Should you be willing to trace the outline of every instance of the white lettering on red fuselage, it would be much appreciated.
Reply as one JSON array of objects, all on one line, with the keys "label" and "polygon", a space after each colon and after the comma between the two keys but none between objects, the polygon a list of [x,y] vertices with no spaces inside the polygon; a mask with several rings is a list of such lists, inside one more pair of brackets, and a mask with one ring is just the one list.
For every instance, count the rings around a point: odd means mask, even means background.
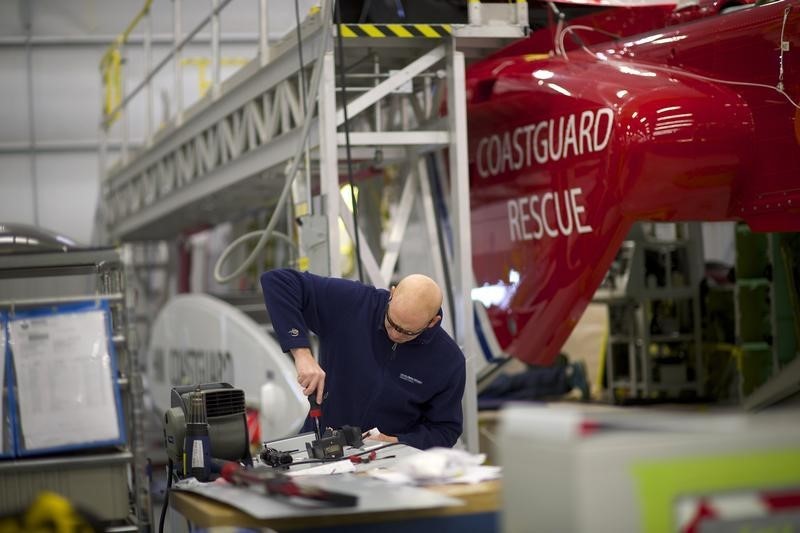
[{"label": "white lettering on red fuselage", "polygon": [[577,187],[561,191],[549,191],[520,198],[510,199],[507,204],[511,242],[520,241],[539,240],[546,236],[552,237],[573,235],[573,233],[582,234],[592,232],[593,228],[582,221],[582,216],[585,211],[585,206],[581,198],[583,193],[581,188]]},{"label": "white lettering on red fuselage", "polygon": [[609,108],[601,108],[562,116],[518,127],[513,130],[494,134],[480,139],[477,146],[476,165],[480,178],[486,178],[529,167],[535,163],[543,164],[585,154],[598,152],[606,148],[610,139],[613,126],[613,111]]}]

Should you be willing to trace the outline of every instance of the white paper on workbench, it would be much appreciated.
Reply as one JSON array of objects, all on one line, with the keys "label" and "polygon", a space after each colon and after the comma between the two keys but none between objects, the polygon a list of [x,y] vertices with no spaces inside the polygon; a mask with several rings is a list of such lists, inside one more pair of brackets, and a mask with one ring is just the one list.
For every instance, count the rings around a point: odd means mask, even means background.
[{"label": "white paper on workbench", "polygon": [[345,473],[355,471],[355,465],[349,460],[346,457],[345,459],[300,470],[295,470],[287,472],[286,474],[293,477],[297,477],[319,475],[325,475]]},{"label": "white paper on workbench", "polygon": [[119,439],[118,416],[113,389],[110,354],[103,310],[18,319],[10,321],[10,341],[16,373],[20,421],[26,449],[39,449]]}]

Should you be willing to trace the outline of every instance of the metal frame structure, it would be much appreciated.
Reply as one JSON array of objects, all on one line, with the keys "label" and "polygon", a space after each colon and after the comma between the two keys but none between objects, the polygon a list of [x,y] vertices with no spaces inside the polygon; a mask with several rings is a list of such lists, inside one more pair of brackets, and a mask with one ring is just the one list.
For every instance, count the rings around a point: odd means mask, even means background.
[{"label": "metal frame structure", "polygon": [[135,297],[126,281],[130,276],[130,247],[44,253],[16,254],[0,257],[0,281],[20,283],[35,278],[57,278],[63,275],[67,281],[96,279],[87,285],[96,287],[80,294],[39,295],[31,298],[13,298],[0,300],[0,309],[8,310],[12,315],[17,309],[47,306],[89,300],[107,300],[111,310],[112,339],[118,356],[120,376],[116,379],[123,394],[123,407],[128,436],[128,445],[115,453],[101,452],[79,456],[23,459],[0,463],[0,478],[7,475],[7,481],[18,480],[27,491],[46,488],[67,492],[65,496],[79,499],[89,485],[113,492],[120,490],[128,494],[134,514],[129,517],[129,525],[109,527],[114,531],[149,531],[150,488],[146,473],[147,467],[144,450],[142,418],[143,414],[143,387],[139,367],[137,337],[132,319]]},{"label": "metal frame structure", "polygon": [[[610,393],[619,388],[627,391],[631,398],[646,399],[662,393],[678,399],[684,391],[691,391],[698,397],[705,395],[705,379],[703,361],[699,287],[702,276],[702,234],[699,223],[675,223],[675,229],[682,232],[682,237],[669,241],[654,239],[650,236],[641,236],[623,246],[623,253],[630,255],[628,268],[621,272],[614,289],[601,288],[596,292],[593,302],[608,304],[610,320],[613,306],[622,316],[621,323],[631,330],[625,332],[611,331],[607,340],[606,365]],[[691,311],[692,323],[691,332],[672,332],[665,334],[652,334],[650,328],[654,315],[650,307],[653,302],[686,303]],[[653,376],[655,367],[666,368],[657,361],[662,352],[669,352],[683,345],[687,350],[684,364],[692,364],[695,371],[695,378],[670,381],[663,376],[657,381]],[[664,261],[665,278],[663,286],[652,286],[646,277],[645,251],[659,254]],[[686,275],[682,285],[676,286],[671,278],[673,272],[672,253],[679,250],[685,251],[687,263],[681,274]],[[621,377],[615,367],[613,345],[626,345],[628,374]],[[651,350],[658,350],[659,354],[652,354]]]},{"label": "metal frame structure", "polygon": [[[795,356],[797,339],[792,328],[791,271],[781,251],[782,234],[753,234],[744,224],[736,224],[737,259],[735,267],[737,276],[734,286],[735,330],[740,352],[739,398],[746,409],[761,409],[790,396],[800,390],[800,366],[799,357]],[[761,382],[752,369],[765,363],[768,358],[769,373]],[[754,304],[759,294],[764,299],[763,307]]]},{"label": "metal frame structure", "polygon": [[[283,183],[283,166],[299,142],[305,117],[303,99],[309,90],[301,85],[317,56],[323,60],[317,117],[309,105],[310,126],[305,170],[295,183],[298,207],[313,191],[319,194],[310,205],[296,209],[294,216],[305,216],[313,205],[326,222],[327,264],[309,264],[311,270],[339,276],[339,220],[343,221],[352,239],[356,233],[340,192],[339,163],[346,157],[343,145],[349,140],[351,156],[360,170],[372,166],[380,153],[380,165],[396,163],[406,177],[386,250],[380,263],[374,251],[362,246],[361,258],[369,282],[380,287],[389,286],[416,197],[420,199],[431,244],[436,243],[437,221],[428,174],[427,154],[433,154],[440,174],[449,167],[449,217],[453,229],[450,284],[446,283],[444,254],[434,244],[434,269],[437,280],[451,292],[455,308],[445,310],[453,318],[449,328],[467,356],[468,378],[464,399],[466,447],[478,451],[475,373],[480,355],[475,338],[471,292],[473,288],[466,118],[465,63],[527,33],[527,2],[485,5],[470,1],[470,24],[425,26],[426,37],[363,36],[383,32],[374,24],[361,36],[342,30],[344,57],[336,58],[333,45],[320,51],[324,32],[336,32],[338,27],[320,19],[323,10],[306,18],[300,28],[304,64],[300,67],[295,34],[274,45],[266,44],[266,0],[261,0],[261,37],[258,57],[224,84],[216,74],[211,92],[186,111],[178,100],[178,114],[172,124],[148,140],[140,153],[130,155],[125,149],[120,163],[108,169],[102,156],[101,211],[111,240],[168,239],[199,225],[219,223],[248,210],[270,207]],[[136,94],[123,95],[121,104],[107,114],[101,127],[106,133],[117,112],[125,116],[125,107]],[[348,89],[338,85],[335,59],[341,59],[347,67]],[[180,23],[176,22],[174,57],[189,40],[181,36]],[[212,25],[212,52],[217,53],[218,25]],[[214,19],[227,2],[223,1],[200,25]],[[447,117],[440,117],[442,97],[446,89]],[[344,104],[347,108],[349,139],[341,130],[345,120]],[[137,90],[147,87],[154,74],[150,70]],[[180,65],[175,72],[177,94],[181,92]],[[180,0],[175,0],[176,14],[180,12]],[[444,165],[444,148],[450,160]]]}]

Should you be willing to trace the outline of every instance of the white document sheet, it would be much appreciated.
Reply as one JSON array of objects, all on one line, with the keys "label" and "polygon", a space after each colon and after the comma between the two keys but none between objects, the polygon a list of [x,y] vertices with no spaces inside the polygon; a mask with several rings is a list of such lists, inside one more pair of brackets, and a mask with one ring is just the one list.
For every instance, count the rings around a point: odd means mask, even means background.
[{"label": "white document sheet", "polygon": [[11,320],[9,324],[10,342],[16,374],[20,421],[25,449],[32,450],[74,445],[91,442],[118,440],[120,436],[111,369],[111,358],[109,353],[104,310]]},{"label": "white document sheet", "polygon": [[287,475],[294,477],[321,475],[325,475],[354,472],[356,470],[355,466],[348,458],[343,460],[329,463],[301,470],[287,472]]}]

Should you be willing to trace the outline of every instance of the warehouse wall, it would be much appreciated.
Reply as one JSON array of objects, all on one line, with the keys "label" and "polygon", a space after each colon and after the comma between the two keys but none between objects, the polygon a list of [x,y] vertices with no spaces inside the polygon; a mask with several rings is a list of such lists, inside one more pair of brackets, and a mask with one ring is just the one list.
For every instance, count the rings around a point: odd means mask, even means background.
[{"label": "warehouse wall", "polygon": [[[102,95],[98,64],[108,43],[123,30],[144,4],[143,0],[0,0],[0,221],[32,224],[59,231],[79,241],[90,242],[98,196],[100,175],[98,150]],[[258,0],[233,0],[222,13],[222,56],[228,58],[250,58],[255,57],[258,27]],[[173,24],[173,0],[154,0],[152,8],[153,62],[158,62],[169,50]],[[294,27],[294,2],[287,0],[268,0],[268,16],[271,39],[277,39]],[[157,128],[173,101],[173,67],[170,62],[154,82],[154,123]],[[144,67],[144,56],[139,43],[127,49],[126,86],[130,89],[140,81]],[[184,33],[193,27],[210,11],[210,0],[182,0]],[[141,141],[145,133],[144,98],[139,97],[130,118],[130,141]],[[188,106],[199,94],[199,73],[196,67],[186,66],[184,70],[184,103]],[[209,58],[208,30],[183,55],[190,58]],[[122,135],[120,124],[112,129],[109,157],[116,158]],[[300,13],[304,15],[315,0],[299,0]],[[141,43],[144,25],[140,25],[132,34],[133,41]],[[238,66],[223,67],[223,78],[233,73]]]}]

